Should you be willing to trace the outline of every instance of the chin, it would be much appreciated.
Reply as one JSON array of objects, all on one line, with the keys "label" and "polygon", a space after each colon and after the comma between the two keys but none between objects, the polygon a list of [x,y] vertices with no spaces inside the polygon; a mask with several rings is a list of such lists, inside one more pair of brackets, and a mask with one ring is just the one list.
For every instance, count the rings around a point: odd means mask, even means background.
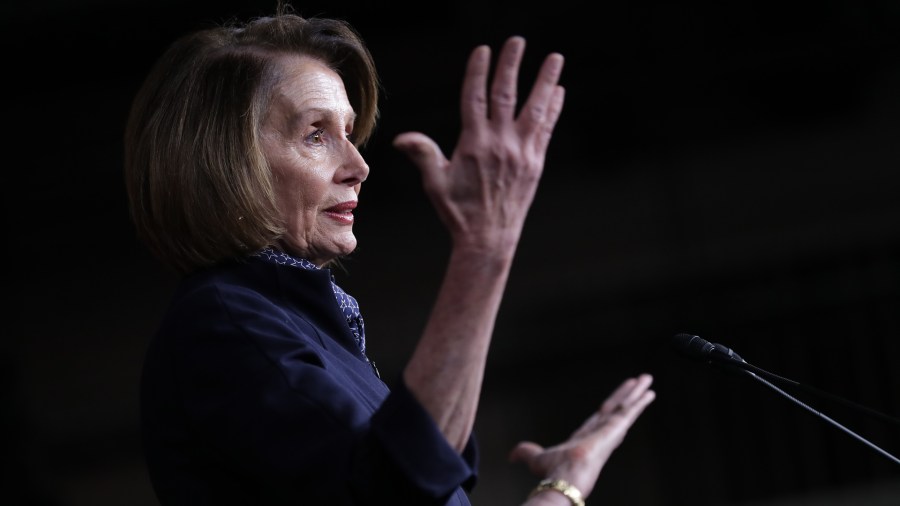
[{"label": "chin", "polygon": [[338,256],[341,257],[346,256],[352,253],[356,250],[357,245],[357,241],[354,235],[352,233],[347,237],[343,237],[342,240],[337,243],[337,249],[339,252]]},{"label": "chin", "polygon": [[327,250],[323,256],[324,260],[323,265],[336,261],[353,253],[356,248],[356,240],[351,243],[346,242],[339,244],[337,244]]},{"label": "chin", "polygon": [[354,243],[353,247],[350,247],[342,250],[340,254],[336,257],[339,258],[346,257],[354,252],[356,248],[356,246]]}]

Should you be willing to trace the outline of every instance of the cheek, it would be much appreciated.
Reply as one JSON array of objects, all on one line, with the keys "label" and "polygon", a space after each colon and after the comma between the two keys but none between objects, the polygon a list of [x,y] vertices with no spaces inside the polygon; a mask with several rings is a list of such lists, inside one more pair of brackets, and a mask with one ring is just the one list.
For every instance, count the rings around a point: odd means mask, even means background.
[{"label": "cheek", "polygon": [[279,206],[288,221],[301,220],[306,216],[314,216],[322,202],[327,184],[321,178],[319,174],[312,170],[298,169],[280,173],[276,181]]}]

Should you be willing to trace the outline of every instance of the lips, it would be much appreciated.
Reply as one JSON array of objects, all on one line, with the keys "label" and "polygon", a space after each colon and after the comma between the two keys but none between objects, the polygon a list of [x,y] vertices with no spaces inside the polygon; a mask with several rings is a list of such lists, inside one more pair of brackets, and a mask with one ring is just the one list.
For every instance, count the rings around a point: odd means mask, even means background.
[{"label": "lips", "polygon": [[356,208],[358,204],[354,199],[353,201],[347,201],[325,209],[324,212],[330,218],[343,224],[352,224],[354,220],[352,210]]},{"label": "lips", "polygon": [[355,201],[347,201],[336,205],[324,210],[327,212],[343,213],[350,212],[358,206],[358,202],[354,200]]}]

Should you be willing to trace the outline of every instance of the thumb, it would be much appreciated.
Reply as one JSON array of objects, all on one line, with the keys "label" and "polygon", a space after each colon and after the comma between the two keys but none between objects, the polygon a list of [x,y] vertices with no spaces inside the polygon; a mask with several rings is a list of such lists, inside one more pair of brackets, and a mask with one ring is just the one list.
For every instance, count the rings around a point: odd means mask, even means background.
[{"label": "thumb", "polygon": [[543,447],[535,443],[529,441],[525,441],[517,444],[509,454],[509,461],[514,463],[517,462],[523,462],[529,465],[530,467],[534,459],[544,451]]},{"label": "thumb", "polygon": [[426,179],[430,179],[436,176],[441,168],[445,167],[449,163],[436,143],[430,137],[418,132],[406,132],[395,137],[393,143],[394,147],[405,154],[415,166],[416,165]]}]

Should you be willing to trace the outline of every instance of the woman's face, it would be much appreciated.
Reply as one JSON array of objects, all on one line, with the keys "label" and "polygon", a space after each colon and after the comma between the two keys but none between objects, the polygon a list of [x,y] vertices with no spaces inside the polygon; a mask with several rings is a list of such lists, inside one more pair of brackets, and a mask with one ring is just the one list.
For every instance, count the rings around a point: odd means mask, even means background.
[{"label": "woman's face", "polygon": [[272,170],[279,212],[288,230],[280,245],[288,253],[305,258],[319,266],[353,251],[357,242],[352,230],[354,219],[353,213],[362,182],[366,179],[369,169],[359,152],[349,139],[355,117],[340,77],[323,63],[310,57],[286,56],[280,60],[285,76],[276,87],[271,105],[261,128],[262,148]]}]

